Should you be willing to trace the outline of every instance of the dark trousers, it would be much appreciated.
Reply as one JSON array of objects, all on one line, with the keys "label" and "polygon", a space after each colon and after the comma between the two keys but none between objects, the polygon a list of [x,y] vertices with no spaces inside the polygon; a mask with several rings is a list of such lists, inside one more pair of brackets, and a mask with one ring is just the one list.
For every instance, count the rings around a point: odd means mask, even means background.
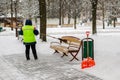
[{"label": "dark trousers", "polygon": [[30,47],[31,47],[33,55],[35,60],[38,59],[36,51],[36,45],[34,44],[30,45],[25,45],[26,49],[25,51],[26,55],[26,59],[29,60],[30,60]]}]

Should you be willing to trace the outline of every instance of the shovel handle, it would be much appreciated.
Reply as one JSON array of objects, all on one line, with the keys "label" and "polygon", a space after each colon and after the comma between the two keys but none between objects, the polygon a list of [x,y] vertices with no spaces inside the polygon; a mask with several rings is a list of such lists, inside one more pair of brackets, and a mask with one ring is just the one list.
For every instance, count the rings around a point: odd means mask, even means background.
[{"label": "shovel handle", "polygon": [[89,57],[89,46],[88,37],[90,33],[89,31],[86,31],[87,39],[87,57]]},{"label": "shovel handle", "polygon": [[87,39],[90,33],[89,31],[86,31]]}]

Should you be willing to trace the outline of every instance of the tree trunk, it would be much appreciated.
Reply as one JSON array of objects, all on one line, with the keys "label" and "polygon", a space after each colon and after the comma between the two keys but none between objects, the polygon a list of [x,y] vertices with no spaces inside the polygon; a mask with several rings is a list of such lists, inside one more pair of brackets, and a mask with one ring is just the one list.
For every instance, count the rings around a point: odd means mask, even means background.
[{"label": "tree trunk", "polygon": [[76,22],[77,18],[76,14],[76,10],[75,9],[74,18],[74,29],[76,29]]},{"label": "tree trunk", "polygon": [[76,29],[76,17],[75,15],[74,22],[74,29]]},{"label": "tree trunk", "polygon": [[92,2],[92,21],[93,19],[92,24],[92,34],[93,34],[97,33],[96,26],[96,17],[97,5],[98,0],[94,0],[90,1]]},{"label": "tree trunk", "polygon": [[68,19],[68,24],[70,24],[71,14],[70,16],[71,9],[70,11],[70,6],[69,4],[69,8]]},{"label": "tree trunk", "polygon": [[68,24],[70,24],[71,17],[70,17],[68,13]]},{"label": "tree trunk", "polygon": [[35,17],[35,27],[37,27],[38,29],[37,22],[37,17]]},{"label": "tree trunk", "polygon": [[102,7],[102,13],[103,17],[102,22],[103,20],[103,29],[105,29],[105,25],[104,20],[105,14],[104,5],[104,1],[102,4],[103,9]]},{"label": "tree trunk", "polygon": [[61,18],[62,8],[61,0],[59,0],[59,25],[61,25],[61,20],[62,22]]},{"label": "tree trunk", "polygon": [[45,0],[37,0],[39,1],[39,5],[40,19],[40,39],[42,39],[42,41],[47,41],[46,38],[46,4]]},{"label": "tree trunk", "polygon": [[11,0],[11,29],[13,32],[13,1]]},{"label": "tree trunk", "polygon": [[62,15],[61,20],[63,21],[61,21],[63,26],[64,22],[64,17],[63,12],[62,10],[62,14],[61,17]]},{"label": "tree trunk", "polygon": [[[29,16],[28,14],[29,19],[32,19],[31,10],[29,10]],[[30,7],[32,6],[31,1],[32,0],[29,0],[28,6],[29,4],[29,9],[32,9]]]},{"label": "tree trunk", "polygon": [[18,30],[17,19],[17,5],[18,5],[16,0],[14,4],[15,6],[15,18],[16,28],[15,26],[16,37],[18,37],[18,31],[17,28]]},{"label": "tree trunk", "polygon": [[116,26],[116,17],[114,17],[113,20],[113,25],[115,29]]}]

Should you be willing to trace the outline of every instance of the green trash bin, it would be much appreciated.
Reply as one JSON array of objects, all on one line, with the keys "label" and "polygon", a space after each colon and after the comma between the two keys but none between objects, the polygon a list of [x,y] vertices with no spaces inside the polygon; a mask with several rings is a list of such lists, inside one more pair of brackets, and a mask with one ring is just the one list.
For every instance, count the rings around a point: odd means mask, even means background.
[{"label": "green trash bin", "polygon": [[94,61],[94,40],[91,38],[84,38],[82,41],[82,61],[84,58],[91,57]]}]

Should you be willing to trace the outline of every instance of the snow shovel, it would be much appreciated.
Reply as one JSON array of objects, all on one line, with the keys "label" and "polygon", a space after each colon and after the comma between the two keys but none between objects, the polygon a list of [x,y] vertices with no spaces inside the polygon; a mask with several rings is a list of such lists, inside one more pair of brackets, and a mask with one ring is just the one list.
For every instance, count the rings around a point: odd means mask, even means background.
[{"label": "snow shovel", "polygon": [[82,61],[81,66],[82,69],[91,67],[95,65],[95,61],[89,56],[89,46],[88,37],[90,32],[88,31],[86,31],[87,39],[87,58],[86,58]]}]

